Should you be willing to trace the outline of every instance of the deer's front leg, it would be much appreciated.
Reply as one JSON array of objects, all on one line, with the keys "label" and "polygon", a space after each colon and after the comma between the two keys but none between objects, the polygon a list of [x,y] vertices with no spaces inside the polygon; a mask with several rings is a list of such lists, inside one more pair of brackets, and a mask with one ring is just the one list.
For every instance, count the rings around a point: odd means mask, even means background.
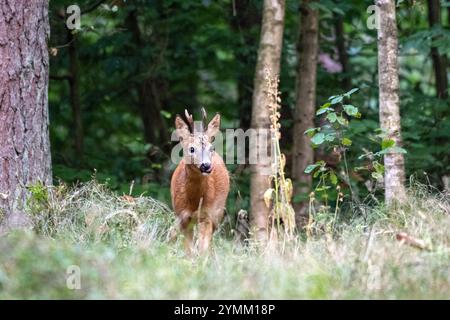
[{"label": "deer's front leg", "polygon": [[206,253],[209,249],[212,237],[214,231],[214,227],[213,222],[209,219],[205,219],[199,222],[199,253],[202,254]]},{"label": "deer's front leg", "polygon": [[223,217],[223,209],[209,209],[204,211],[200,219],[199,224],[199,253],[202,254],[206,253],[209,250],[213,235]]},{"label": "deer's front leg", "polygon": [[194,224],[192,218],[192,212],[184,211],[183,211],[178,218],[178,222],[180,227],[180,229],[184,236],[184,246],[186,254],[191,255],[192,255],[193,249],[193,232]]}]

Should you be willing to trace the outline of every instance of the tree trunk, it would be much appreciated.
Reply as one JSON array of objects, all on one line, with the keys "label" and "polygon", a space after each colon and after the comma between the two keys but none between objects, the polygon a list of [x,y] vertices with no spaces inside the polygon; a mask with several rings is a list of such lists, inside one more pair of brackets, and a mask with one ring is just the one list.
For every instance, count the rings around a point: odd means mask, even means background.
[{"label": "tree trunk", "polygon": [[253,71],[256,64],[256,55],[252,48],[256,49],[258,40],[253,31],[260,26],[261,14],[254,1],[250,0],[235,1],[235,6],[231,9],[234,11],[230,13],[231,19],[231,25],[232,29],[239,37],[241,49],[236,50],[236,61],[239,65],[237,77],[238,103],[240,123],[240,128],[246,130],[250,128],[251,124],[251,115],[253,87],[254,75]]},{"label": "tree trunk", "polygon": [[[376,3],[380,10],[380,27],[378,30],[378,64],[379,86],[379,112],[381,128],[386,132],[387,138],[395,141],[396,146],[402,146],[401,133],[401,129],[399,105],[399,87],[398,64],[397,58],[398,52],[398,45],[396,19],[395,0],[377,0]],[[406,194],[404,184],[405,175],[404,168],[404,158],[402,153],[389,153],[384,156],[385,174],[385,197],[386,203],[390,205],[395,202],[403,202],[406,198]]]},{"label": "tree trunk", "polygon": [[[280,71],[280,66],[284,24],[285,0],[265,0],[263,6],[263,15],[261,33],[254,82],[254,89],[252,103],[252,128],[259,129],[270,130],[270,126],[269,111],[267,107],[267,98],[265,90],[265,68],[269,68],[273,75],[278,75]],[[267,240],[268,232],[268,223],[269,211],[264,202],[264,194],[266,190],[270,188],[269,177],[267,173],[270,172],[270,163],[264,164],[259,160],[258,164],[252,165],[251,184],[251,221],[256,239],[264,241]],[[267,147],[270,149],[270,133],[268,136]],[[270,150],[268,150],[267,154],[270,154]]]},{"label": "tree trunk", "polygon": [[40,182],[47,184],[51,184],[51,161],[49,135],[48,100],[48,74],[49,62],[47,41],[49,37],[48,0],[38,0],[34,1],[0,1],[0,135],[1,139],[0,150],[0,216],[3,216],[2,230],[23,225],[27,220],[24,211],[29,193],[25,187]]},{"label": "tree trunk", "polygon": [[349,60],[345,41],[344,32],[344,23],[343,16],[339,14],[334,14],[335,18],[334,25],[336,37],[336,45],[338,52],[339,60],[341,64],[342,68],[343,77],[342,78],[342,87],[345,91],[349,91],[351,88],[351,82],[349,66]]},{"label": "tree trunk", "polygon": [[84,139],[82,115],[81,105],[80,98],[80,76],[79,69],[78,56],[77,37],[73,35],[71,30],[66,29],[67,35],[69,59],[69,65],[70,75],[69,79],[70,91],[70,102],[72,111],[72,115],[74,138],[74,143],[75,151],[77,155],[77,159],[81,164],[82,160],[84,147]]},{"label": "tree trunk", "polygon": [[298,57],[299,62],[297,72],[296,103],[294,116],[293,147],[293,160],[292,175],[295,182],[295,195],[301,195],[303,199],[299,202],[294,203],[294,207],[296,212],[296,220],[297,226],[301,226],[305,222],[305,218],[308,214],[308,195],[311,190],[312,179],[311,175],[303,172],[307,166],[313,163],[314,159],[314,151],[311,145],[310,138],[303,133],[309,128],[314,127],[314,118],[316,106],[316,84],[317,66],[318,44],[319,40],[318,33],[318,11],[310,9],[309,5],[311,1],[307,0],[303,2],[300,12],[300,28],[299,37],[297,45]]},{"label": "tree trunk", "polygon": [[[435,47],[431,47],[431,53],[435,77],[436,91],[437,97],[441,99],[446,99],[448,96],[448,85],[446,59],[446,55],[440,55],[438,49]],[[441,23],[441,13],[440,0],[428,0],[428,18],[430,27],[439,26]]]},{"label": "tree trunk", "polygon": [[[144,139],[146,143],[154,145],[164,145],[165,147],[169,146],[169,137],[167,124],[161,113],[163,103],[160,95],[165,91],[162,85],[163,79],[158,78],[157,76],[149,75],[147,78],[139,80],[137,84],[138,98],[139,99],[138,104],[144,130]],[[126,26],[132,34],[134,44],[137,49],[141,48],[143,43],[141,31],[138,22],[138,12],[134,10],[129,13],[129,14],[126,20]],[[140,62],[138,69],[138,74],[147,74],[152,66],[145,63],[146,62]]]},{"label": "tree trunk", "polygon": [[447,9],[447,26],[450,26],[450,6],[448,6]]},{"label": "tree trunk", "polygon": [[168,129],[166,122],[161,115],[162,105],[160,97],[161,87],[157,79],[148,78],[143,80],[138,84],[139,98],[139,107],[144,129],[144,136],[146,143],[154,145],[163,145],[167,146],[169,140]]}]

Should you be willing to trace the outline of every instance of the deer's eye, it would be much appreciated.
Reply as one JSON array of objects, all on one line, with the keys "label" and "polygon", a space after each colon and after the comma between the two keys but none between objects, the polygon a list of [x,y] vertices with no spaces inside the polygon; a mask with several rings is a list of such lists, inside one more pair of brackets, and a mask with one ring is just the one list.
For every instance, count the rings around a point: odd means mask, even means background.
[{"label": "deer's eye", "polygon": [[192,155],[195,151],[195,148],[194,147],[190,147],[190,149],[189,150]]},{"label": "deer's eye", "polygon": [[213,146],[211,146],[210,150],[211,152],[215,151],[215,147]]}]

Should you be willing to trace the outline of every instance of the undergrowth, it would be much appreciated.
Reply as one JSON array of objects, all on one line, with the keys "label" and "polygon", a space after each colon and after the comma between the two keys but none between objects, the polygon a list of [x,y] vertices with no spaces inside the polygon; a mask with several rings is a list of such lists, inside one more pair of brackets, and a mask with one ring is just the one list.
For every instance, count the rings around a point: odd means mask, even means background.
[{"label": "undergrowth", "polygon": [[[42,299],[46,298],[91,299],[99,298],[176,299],[235,299],[359,299],[376,298],[399,299],[447,299],[450,291],[450,234],[450,205],[448,195],[418,184],[409,190],[409,203],[391,212],[383,206],[344,205],[338,215],[317,207],[310,238],[304,239],[298,236],[293,240],[265,250],[250,241],[244,243],[225,239],[218,233],[214,240],[214,248],[209,256],[189,258],[184,255],[180,240],[170,244],[168,238],[173,222],[173,215],[167,206],[149,198],[117,195],[93,180],[86,184],[71,188],[63,185],[50,190],[30,203],[29,210],[35,224],[32,230],[15,232],[2,236],[0,243],[0,298]],[[73,265],[80,269],[80,289],[71,289],[68,283]]]}]

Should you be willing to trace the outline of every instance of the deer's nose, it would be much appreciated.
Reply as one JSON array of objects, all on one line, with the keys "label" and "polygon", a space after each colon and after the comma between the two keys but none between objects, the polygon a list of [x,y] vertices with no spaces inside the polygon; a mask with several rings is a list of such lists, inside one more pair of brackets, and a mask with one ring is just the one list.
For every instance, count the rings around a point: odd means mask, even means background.
[{"label": "deer's nose", "polygon": [[210,173],[211,171],[211,163],[202,163],[200,167],[200,171],[203,173]]}]

